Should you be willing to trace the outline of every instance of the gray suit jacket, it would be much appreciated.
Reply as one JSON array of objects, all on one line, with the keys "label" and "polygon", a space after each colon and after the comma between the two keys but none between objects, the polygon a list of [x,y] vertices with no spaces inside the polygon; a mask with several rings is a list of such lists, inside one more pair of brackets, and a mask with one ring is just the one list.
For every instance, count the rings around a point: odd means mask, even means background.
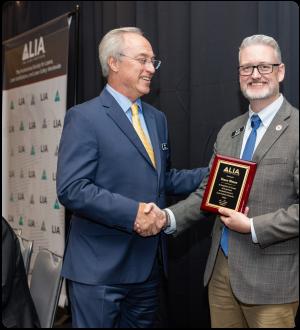
[{"label": "gray suit jacket", "polygon": [[[253,243],[251,234],[242,234],[229,230],[229,253],[228,257],[230,280],[233,292],[239,301],[249,304],[278,304],[292,302],[299,299],[299,206],[299,112],[285,100],[256,149],[252,159],[258,165],[248,202],[250,209],[248,216],[253,219],[254,228],[258,239],[258,244]],[[208,178],[207,176],[197,190],[186,199],[171,207],[176,219],[177,227],[177,235],[193,223],[201,218],[205,218],[205,213],[200,211],[200,205]],[[241,149],[244,132],[232,138],[232,133],[246,124],[248,117],[248,112],[223,125],[218,135],[214,148],[214,153],[239,158]],[[212,231],[212,243],[204,276],[204,283],[206,286],[211,276],[219,246],[223,225],[218,216]],[[214,155],[209,163],[211,168]]]}]

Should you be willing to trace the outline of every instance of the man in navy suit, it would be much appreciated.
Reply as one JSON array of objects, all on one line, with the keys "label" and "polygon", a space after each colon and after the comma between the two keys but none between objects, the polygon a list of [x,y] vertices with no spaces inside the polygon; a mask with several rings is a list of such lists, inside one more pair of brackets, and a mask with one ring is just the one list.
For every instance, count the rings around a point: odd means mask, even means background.
[{"label": "man in navy suit", "polygon": [[180,170],[170,169],[167,122],[164,114],[148,104],[141,101],[140,97],[149,93],[151,80],[160,63],[154,56],[151,45],[138,28],[123,28],[113,30],[106,34],[99,45],[99,56],[103,74],[107,79],[107,84],[99,96],[85,103],[75,106],[67,112],[59,150],[57,177],[57,191],[60,202],[73,212],[70,232],[63,265],[62,275],[70,281],[70,295],[73,327],[152,327],[158,302],[159,271],[159,255],[166,271],[165,233],[167,225],[166,215],[160,217],[150,210],[154,203],[163,209],[166,194],[186,194],[197,188],[208,169]]}]

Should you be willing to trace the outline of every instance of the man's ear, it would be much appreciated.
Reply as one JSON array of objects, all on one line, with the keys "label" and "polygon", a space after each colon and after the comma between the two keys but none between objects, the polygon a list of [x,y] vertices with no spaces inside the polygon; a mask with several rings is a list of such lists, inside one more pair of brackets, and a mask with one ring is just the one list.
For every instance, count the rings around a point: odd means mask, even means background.
[{"label": "man's ear", "polygon": [[285,65],[282,63],[281,63],[278,69],[278,80],[279,82],[283,81],[285,74]]},{"label": "man's ear", "polygon": [[113,72],[118,72],[119,70],[119,61],[115,58],[111,56],[110,56],[108,60],[108,65]]}]

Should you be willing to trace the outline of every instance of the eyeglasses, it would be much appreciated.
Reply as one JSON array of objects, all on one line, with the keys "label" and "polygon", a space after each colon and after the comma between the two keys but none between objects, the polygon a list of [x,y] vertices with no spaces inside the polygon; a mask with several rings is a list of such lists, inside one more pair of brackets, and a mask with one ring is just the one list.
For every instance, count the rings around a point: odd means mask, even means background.
[{"label": "eyeglasses", "polygon": [[258,72],[261,74],[269,74],[273,72],[273,67],[275,66],[279,66],[280,64],[280,63],[278,64],[261,64],[254,66],[249,65],[245,66],[240,66],[238,67],[239,73],[242,76],[247,76],[252,75],[255,68],[257,68]]},{"label": "eyeglasses", "polygon": [[121,56],[123,56],[134,60],[139,62],[141,65],[146,66],[144,65],[149,64],[151,63],[155,69],[156,70],[160,67],[161,63],[161,61],[159,60],[154,59],[140,58],[134,58],[121,53],[118,54]]}]

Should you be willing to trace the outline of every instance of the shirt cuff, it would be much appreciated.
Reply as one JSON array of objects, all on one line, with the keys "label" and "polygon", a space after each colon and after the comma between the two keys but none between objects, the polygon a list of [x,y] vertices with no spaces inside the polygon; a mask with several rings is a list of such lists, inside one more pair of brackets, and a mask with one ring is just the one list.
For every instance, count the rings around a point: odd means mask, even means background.
[{"label": "shirt cuff", "polygon": [[170,209],[166,208],[167,209],[164,209],[168,214],[170,217],[170,226],[169,226],[163,231],[167,234],[171,234],[175,232],[176,230],[176,222],[174,214]]},{"label": "shirt cuff", "polygon": [[254,228],[253,222],[253,218],[250,218],[251,232],[252,240],[254,243],[258,243],[258,241]]}]

